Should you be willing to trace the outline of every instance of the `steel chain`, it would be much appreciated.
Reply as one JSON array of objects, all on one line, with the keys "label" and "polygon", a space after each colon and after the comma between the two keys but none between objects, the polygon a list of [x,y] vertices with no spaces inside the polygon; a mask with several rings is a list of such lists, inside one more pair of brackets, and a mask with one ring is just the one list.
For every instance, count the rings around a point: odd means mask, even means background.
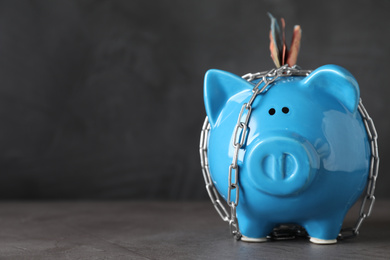
[{"label": "steel chain", "polygon": [[[210,131],[210,125],[207,115],[202,128],[199,147],[202,171],[207,191],[211,201],[222,220],[229,223],[230,232],[238,241],[242,236],[240,232],[236,214],[236,210],[239,200],[239,186],[238,182],[239,174],[239,168],[237,162],[240,149],[244,146],[246,138],[250,116],[252,112],[252,105],[257,95],[269,89],[271,84],[280,77],[295,76],[307,76],[312,72],[309,70],[301,70],[298,66],[289,67],[285,65],[277,69],[273,69],[269,71],[245,74],[242,78],[250,82],[259,79],[252,91],[253,93],[248,102],[243,104],[235,127],[233,133],[233,141],[234,153],[232,162],[229,166],[228,185],[228,194],[227,203],[230,208],[230,215],[222,203],[219,194],[214,185],[210,173],[208,159],[208,139]],[[379,157],[377,141],[377,133],[373,122],[363,105],[361,98],[358,109],[363,119],[368,136],[370,140],[371,150],[370,171],[366,194],[362,202],[358,220],[354,228],[342,229],[338,238],[343,239],[355,236],[359,234],[359,230],[363,221],[370,216],[375,200],[374,192],[379,168]],[[307,233],[295,225],[287,232],[285,226],[279,230],[276,228],[271,236],[274,239],[284,239],[301,235]],[[233,191],[235,191],[235,200],[231,201]],[[260,90],[259,88],[263,82],[264,84]],[[368,208],[365,204],[369,201]]]},{"label": "steel chain", "polygon": [[[371,148],[370,169],[367,186],[366,187],[366,193],[363,198],[359,213],[358,219],[354,227],[342,229],[339,235],[338,239],[344,239],[357,236],[359,234],[359,230],[364,220],[371,215],[372,211],[375,201],[375,195],[374,197],[376,183],[379,170],[379,156],[377,140],[378,138],[377,132],[373,121],[369,115],[362,102],[362,99],[360,99],[358,109],[363,120],[370,143]],[[369,202],[369,204],[366,203]]]}]

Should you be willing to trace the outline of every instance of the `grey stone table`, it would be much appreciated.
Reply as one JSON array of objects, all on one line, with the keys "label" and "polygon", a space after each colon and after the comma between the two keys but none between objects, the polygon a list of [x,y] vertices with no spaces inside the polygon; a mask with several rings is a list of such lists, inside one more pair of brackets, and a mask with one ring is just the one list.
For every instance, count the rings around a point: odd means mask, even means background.
[{"label": "grey stone table", "polygon": [[[103,202],[0,202],[0,259],[390,259],[390,201],[377,201],[373,214],[363,225],[360,237],[341,241],[334,245],[314,245],[305,238],[285,241],[272,241],[264,243],[247,243],[236,241],[229,235],[227,224],[221,221],[211,204],[207,202],[158,202],[107,201]],[[352,223],[352,217],[348,216],[346,224]]]}]

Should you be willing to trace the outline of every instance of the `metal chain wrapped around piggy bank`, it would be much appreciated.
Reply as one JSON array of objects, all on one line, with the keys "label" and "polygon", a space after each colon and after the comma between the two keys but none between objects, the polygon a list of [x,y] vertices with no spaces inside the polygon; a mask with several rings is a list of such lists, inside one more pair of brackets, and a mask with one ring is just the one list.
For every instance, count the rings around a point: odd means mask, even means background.
[{"label": "metal chain wrapped around piggy bank", "polygon": [[[375,198],[374,194],[379,162],[376,131],[373,123],[361,101],[358,84],[355,79],[347,70],[335,65],[325,65],[311,72],[286,65],[268,72],[245,75],[243,78],[221,70],[209,70],[206,74],[204,84],[204,98],[207,116],[201,133],[200,150],[202,169],[209,195],[215,207],[223,220],[229,222],[233,235],[238,239],[250,242],[262,242],[271,237],[276,237],[287,230],[294,235],[307,234],[313,243],[331,244],[346,235],[340,232],[345,215],[366,189],[357,224],[351,231],[352,236],[357,235],[363,220],[370,215]],[[230,208],[230,215],[219,198],[219,193],[226,200]]]}]

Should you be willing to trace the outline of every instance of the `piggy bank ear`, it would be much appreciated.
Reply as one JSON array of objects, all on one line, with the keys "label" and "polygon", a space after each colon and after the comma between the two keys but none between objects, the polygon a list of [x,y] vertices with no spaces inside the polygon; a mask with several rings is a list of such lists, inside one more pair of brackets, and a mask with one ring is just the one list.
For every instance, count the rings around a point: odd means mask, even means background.
[{"label": "piggy bank ear", "polygon": [[326,65],[319,68],[314,71],[305,79],[304,84],[308,84],[310,87],[314,87],[320,89],[325,92],[331,95],[338,100],[352,113],[356,112],[358,106],[360,94],[358,84],[355,78],[345,69],[339,66],[335,65]]},{"label": "piggy bank ear", "polygon": [[246,89],[251,89],[254,87],[250,83],[238,76],[228,72],[220,70],[212,69],[206,72],[204,82],[204,100],[205,104],[206,112],[208,116],[211,126],[215,126],[217,120],[224,106],[231,97],[236,94]]}]

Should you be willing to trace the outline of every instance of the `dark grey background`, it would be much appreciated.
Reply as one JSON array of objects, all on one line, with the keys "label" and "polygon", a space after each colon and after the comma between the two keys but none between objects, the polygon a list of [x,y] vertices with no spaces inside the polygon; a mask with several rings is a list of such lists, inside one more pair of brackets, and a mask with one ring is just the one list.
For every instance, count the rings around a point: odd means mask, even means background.
[{"label": "dark grey background", "polygon": [[86,0],[46,1],[0,1],[0,199],[141,199],[203,199],[207,197],[199,165],[198,138],[205,114],[202,95],[203,76],[207,69],[218,68],[238,74],[267,70],[273,67],[268,48],[270,22],[266,12],[285,18],[287,25],[287,38],[289,43],[294,24],[301,24],[303,31],[301,51],[298,62],[304,68],[314,68],[331,63],[343,66],[353,73],[360,84],[362,98],[378,129],[381,161],[380,174],[377,186],[377,197],[389,197],[389,171],[390,115],[388,78],[390,71],[389,58],[390,0],[367,1],[231,1],[169,1],[121,0],[101,1]]}]

